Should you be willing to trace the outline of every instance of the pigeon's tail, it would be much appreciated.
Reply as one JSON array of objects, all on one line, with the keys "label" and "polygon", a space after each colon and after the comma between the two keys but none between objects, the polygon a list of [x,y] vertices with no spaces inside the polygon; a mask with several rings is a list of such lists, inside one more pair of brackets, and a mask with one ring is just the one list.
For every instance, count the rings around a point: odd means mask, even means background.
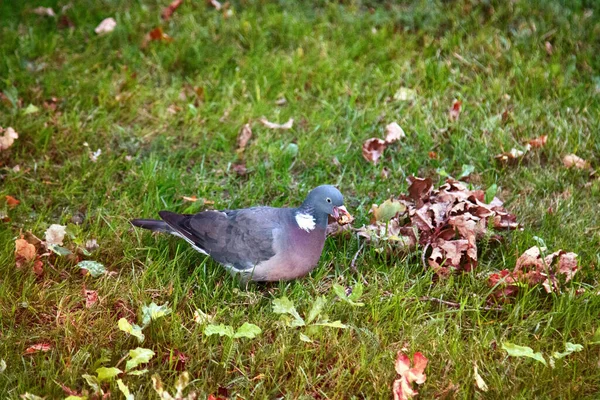
[{"label": "pigeon's tail", "polygon": [[150,230],[155,232],[159,232],[172,233],[173,231],[166,222],[161,220],[147,219],[134,219],[130,221],[132,225],[142,228]]}]

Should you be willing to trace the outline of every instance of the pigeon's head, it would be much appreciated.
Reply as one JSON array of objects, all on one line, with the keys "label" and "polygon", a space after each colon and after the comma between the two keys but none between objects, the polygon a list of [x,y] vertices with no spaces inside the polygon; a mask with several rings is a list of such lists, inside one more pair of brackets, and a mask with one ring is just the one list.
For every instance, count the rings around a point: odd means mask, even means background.
[{"label": "pigeon's head", "polygon": [[339,218],[339,207],[343,206],[343,196],[338,189],[330,185],[321,185],[311,191],[304,202],[303,206],[313,210],[317,214],[325,214],[333,216],[335,218]]}]

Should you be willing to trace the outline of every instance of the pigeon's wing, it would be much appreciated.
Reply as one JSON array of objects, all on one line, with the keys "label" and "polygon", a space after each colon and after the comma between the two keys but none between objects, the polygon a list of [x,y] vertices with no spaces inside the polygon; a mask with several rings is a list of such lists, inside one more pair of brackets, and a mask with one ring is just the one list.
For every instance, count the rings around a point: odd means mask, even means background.
[{"label": "pigeon's wing", "polygon": [[274,244],[285,218],[285,209],[265,207],[256,207],[242,210],[206,211],[191,215],[183,215],[165,211],[159,213],[162,219],[178,234],[189,242],[198,250],[210,255],[213,259],[222,264],[240,270],[251,269],[261,262],[271,259],[276,253]]}]

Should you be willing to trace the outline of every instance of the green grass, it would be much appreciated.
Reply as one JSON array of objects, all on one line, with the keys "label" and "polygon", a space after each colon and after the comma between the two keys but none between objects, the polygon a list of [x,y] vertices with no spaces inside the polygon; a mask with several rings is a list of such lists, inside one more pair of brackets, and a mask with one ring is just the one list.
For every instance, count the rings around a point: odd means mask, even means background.
[{"label": "green grass", "polygon": [[[573,152],[596,166],[600,151],[600,9],[594,1],[488,1],[342,2],[232,1],[233,16],[227,19],[203,1],[186,1],[169,22],[160,21],[160,11],[169,1],[104,1],[76,2],[65,12],[76,27],[58,30],[56,20],[28,12],[37,5],[52,6],[57,13],[66,2],[0,2],[0,91],[22,105],[0,102],[0,125],[14,127],[20,136],[10,150],[0,153],[0,195],[14,195],[22,204],[13,209],[0,202],[11,221],[0,223],[0,356],[9,366],[0,376],[0,398],[16,398],[26,392],[57,398],[66,397],[58,384],[89,390],[81,374],[93,374],[98,365],[113,366],[138,342],[117,329],[117,319],[139,315],[144,304],[169,302],[174,313],[150,324],[143,346],[156,352],[145,376],[123,378],[138,398],[153,398],[149,374],[158,373],[170,388],[179,372],[166,360],[174,349],[187,354],[193,389],[206,395],[226,386],[232,398],[390,398],[396,352],[403,347],[424,353],[430,360],[420,398],[433,398],[453,383],[459,385],[456,398],[595,398],[600,389],[599,348],[588,344],[599,324],[598,267],[600,260],[600,180],[587,171],[564,169],[561,158]],[[477,271],[440,281],[421,267],[419,254],[387,257],[368,246],[357,258],[357,272],[349,268],[360,243],[354,238],[329,238],[319,265],[307,278],[289,283],[254,285],[243,291],[218,265],[193,251],[185,242],[132,229],[129,218],[154,216],[161,209],[190,213],[202,210],[201,203],[185,203],[181,197],[195,195],[215,202],[213,208],[298,205],[311,188],[324,182],[338,185],[359,225],[368,221],[369,205],[406,191],[408,175],[437,177],[437,167],[458,175],[464,163],[476,166],[472,184],[485,188],[496,182],[509,210],[517,215],[525,230],[508,233],[499,247],[482,246]],[[518,255],[536,243],[534,236],[542,237],[550,248],[578,252],[582,269],[560,295],[547,295],[539,287],[524,292],[501,312],[484,311],[489,273],[513,266]],[[101,247],[91,256],[116,274],[101,278],[83,277],[70,259],[58,258],[41,277],[14,267],[14,239],[27,230],[41,237],[51,223],[69,224],[76,214],[85,220],[75,229],[77,240],[97,239]],[[327,316],[352,326],[348,330],[324,329],[313,334],[314,344],[300,342],[297,330],[283,326],[272,310],[272,299],[287,295],[303,315],[320,293],[328,297]],[[192,317],[196,308],[216,316],[216,322],[237,327],[247,321],[263,328],[259,339],[237,341],[233,348],[224,340],[204,336]],[[396,120],[408,134],[401,144],[386,151],[383,161],[374,167],[361,158],[361,145],[366,138],[383,136],[383,126]],[[230,168],[242,158],[234,150],[239,127],[264,115],[271,121],[296,120],[292,131],[273,131],[253,123],[254,137],[243,156],[250,174],[240,178]],[[506,340],[544,353],[563,351],[565,342],[585,344],[584,350],[556,362],[554,370],[530,359],[508,357],[500,345]],[[503,167],[493,157],[544,133],[550,137],[547,145],[515,166]],[[332,283],[351,286],[365,282],[364,308],[333,300]],[[175,40],[171,43],[154,42],[141,49],[144,34],[159,25]],[[114,33],[98,37],[93,29],[109,15],[118,21]],[[401,86],[417,90],[415,102],[394,101],[393,96]],[[458,122],[450,122],[447,112],[454,98],[463,100],[463,111]],[[24,349],[37,342],[51,342],[53,350],[23,357]],[[82,294],[83,287],[98,291],[100,303],[86,310]],[[490,388],[486,394],[474,388],[473,361]],[[459,310],[417,299],[424,295],[459,302]],[[178,98],[184,87],[203,88],[203,99]],[[90,161],[84,142],[103,152],[96,163]],[[290,142],[299,145],[296,158],[283,151]],[[42,106],[51,96],[58,99],[55,111]],[[39,107],[39,113],[23,115],[29,103]],[[385,166],[392,172],[386,181],[379,176]],[[121,396],[114,382],[109,386],[114,398]],[[289,101],[285,106],[274,105],[282,95]],[[182,108],[174,115],[166,110],[172,105]],[[554,47],[551,55],[545,51],[546,40]]]}]

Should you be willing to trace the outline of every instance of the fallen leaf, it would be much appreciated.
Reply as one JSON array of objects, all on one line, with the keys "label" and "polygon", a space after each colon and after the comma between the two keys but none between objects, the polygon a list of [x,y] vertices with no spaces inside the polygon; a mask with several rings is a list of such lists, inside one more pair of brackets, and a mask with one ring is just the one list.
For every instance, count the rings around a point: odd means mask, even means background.
[{"label": "fallen leaf", "polygon": [[162,19],[166,21],[168,21],[172,16],[175,11],[180,7],[183,2],[183,0],[174,0],[168,6],[164,8],[161,14]]},{"label": "fallen leaf", "polygon": [[373,204],[370,211],[373,215],[373,222],[379,221],[386,222],[390,220],[395,217],[399,213],[404,213],[406,210],[406,206],[402,203],[394,199],[388,199],[379,206],[377,204]]},{"label": "fallen leaf", "polygon": [[545,49],[548,55],[552,55],[553,51],[553,47],[551,43],[548,41],[546,41],[544,47],[545,45]]},{"label": "fallen leaf", "polygon": [[534,352],[530,347],[517,345],[509,342],[503,342],[502,347],[510,356],[519,357],[526,357],[534,359],[546,365],[547,363],[543,356],[541,352]]},{"label": "fallen leaf", "polygon": [[42,16],[54,17],[56,16],[55,13],[52,8],[48,7],[44,7],[40,6],[30,11],[33,13]]},{"label": "fallen leaf", "polygon": [[137,348],[129,351],[129,355],[130,359],[126,362],[126,366],[125,371],[128,371],[137,367],[141,364],[147,363],[155,356],[155,352],[149,349],[138,347]]},{"label": "fallen leaf", "polygon": [[286,123],[282,124],[273,123],[269,121],[264,117],[261,117],[259,120],[264,126],[270,129],[275,129],[288,130],[292,128],[293,127],[294,119],[290,118]]},{"label": "fallen leaf", "polygon": [[[146,48],[151,41],[156,41],[171,42],[174,40],[169,35],[163,32],[162,27],[156,27],[147,34],[143,39],[141,47]],[[175,113],[178,111],[175,109],[171,109],[171,113]]]},{"label": "fallen leaf", "polygon": [[183,200],[191,202],[195,202],[199,200],[198,199],[196,196],[187,197],[189,196],[182,196]]},{"label": "fallen leaf", "polygon": [[118,328],[123,331],[137,338],[140,343],[144,342],[145,336],[142,332],[142,327],[135,324],[131,324],[125,317],[119,319],[118,324]]},{"label": "fallen leaf", "polygon": [[401,351],[399,351],[395,363],[395,370],[400,377],[394,381],[393,390],[394,399],[404,400],[413,397],[419,393],[412,389],[412,382],[420,385],[425,382],[426,378],[424,371],[429,360],[420,352],[416,352],[413,356],[413,368],[410,367],[410,358]]},{"label": "fallen leaf", "polygon": [[0,134],[2,134],[0,137],[0,151],[6,150],[13,145],[14,141],[14,140],[18,138],[18,133],[11,127],[4,129],[0,126]]},{"label": "fallen leaf", "polygon": [[85,242],[85,248],[88,252],[92,252],[99,248],[99,244],[98,244],[96,239],[90,239]]},{"label": "fallen leaf", "polygon": [[89,260],[81,261],[76,266],[85,271],[86,271],[94,278],[96,278],[106,274],[107,271],[103,264],[95,261]]},{"label": "fallen leaf", "polygon": [[429,151],[431,152],[428,152],[428,157],[431,159],[437,159],[439,157],[437,153],[433,151]]},{"label": "fallen leaf", "polygon": [[249,141],[252,137],[252,131],[249,123],[245,123],[247,124],[244,124],[239,133],[237,139],[237,152],[240,153],[244,151]]},{"label": "fallen leaf", "polygon": [[461,111],[462,105],[462,101],[460,101],[456,99],[454,99],[451,107],[449,113],[449,117],[451,121],[456,121],[459,119]]},{"label": "fallen leaf", "polygon": [[474,373],[475,381],[477,388],[484,392],[488,392],[488,387],[486,383],[483,379],[478,372],[478,368],[476,363],[473,364],[474,369]]},{"label": "fallen leaf", "polygon": [[66,226],[56,224],[52,224],[45,232],[45,239],[46,245],[62,245],[64,238],[66,234]]},{"label": "fallen leaf", "polygon": [[117,24],[114,18],[110,17],[105,19],[95,28],[95,33],[99,35],[100,35],[112,32],[115,28]]},{"label": "fallen leaf", "polygon": [[578,169],[586,169],[590,168],[590,163],[574,154],[566,155],[563,159],[563,163],[565,167],[570,168],[574,167]]},{"label": "fallen leaf", "polygon": [[387,146],[386,142],[384,140],[377,138],[370,138],[363,143],[362,150],[362,154],[365,159],[366,160],[373,163],[373,164],[377,164],[379,159],[383,154],[383,152]]},{"label": "fallen leaf", "polygon": [[283,106],[283,105],[287,104],[287,99],[284,97],[279,97],[275,102],[275,104],[279,106]]},{"label": "fallen leaf", "polygon": [[245,164],[243,163],[236,163],[231,166],[231,169],[239,176],[245,176],[248,172]]},{"label": "fallen leaf", "polygon": [[5,197],[7,205],[12,209],[16,207],[16,206],[20,204],[20,201],[12,196],[8,195],[5,196]]},{"label": "fallen leaf", "polygon": [[24,355],[28,355],[33,354],[39,352],[47,352],[51,350],[52,348],[51,344],[47,343],[38,343],[29,347],[25,350]]},{"label": "fallen leaf", "polygon": [[36,249],[34,245],[30,243],[26,240],[22,238],[15,240],[15,256],[17,260],[17,267],[20,267],[19,260],[30,261],[34,260],[36,257]]},{"label": "fallen leaf", "polygon": [[548,135],[543,135],[536,138],[531,139],[527,142],[531,147],[532,148],[540,148],[546,145],[548,137]]},{"label": "fallen leaf", "polygon": [[340,206],[342,207],[338,207],[339,215],[338,219],[335,221],[340,225],[345,225],[350,224],[354,221],[354,217],[349,213],[345,206]]},{"label": "fallen leaf", "polygon": [[385,137],[385,141],[388,145],[389,144],[393,143],[401,139],[406,137],[406,136],[402,128],[395,122],[392,123],[388,124],[385,128],[386,135]]},{"label": "fallen leaf", "polygon": [[84,286],[83,292],[85,299],[85,307],[87,308],[91,308],[98,300],[98,295],[97,291],[93,290],[87,290]]},{"label": "fallen leaf", "polygon": [[394,94],[393,99],[397,101],[411,101],[415,99],[416,97],[416,91],[413,89],[404,87],[400,87],[396,93]]},{"label": "fallen leaf", "polygon": [[579,352],[583,350],[583,346],[580,344],[576,344],[568,342],[565,345],[565,351],[563,352],[554,352],[552,356],[552,357],[556,359],[560,359],[565,357],[575,352]]},{"label": "fallen leaf", "polygon": [[102,150],[100,149],[98,149],[94,152],[89,151],[89,157],[92,162],[97,162],[99,157],[102,154]]},{"label": "fallen leaf", "polygon": [[223,6],[222,5],[219,1],[215,0],[208,0],[208,3],[214,7],[217,11],[221,10]]},{"label": "fallen leaf", "polygon": [[530,149],[526,146],[525,150],[521,150],[514,148],[513,148],[508,152],[502,153],[495,156],[495,160],[496,159],[501,162],[506,163],[512,163],[524,156],[528,151]]}]

